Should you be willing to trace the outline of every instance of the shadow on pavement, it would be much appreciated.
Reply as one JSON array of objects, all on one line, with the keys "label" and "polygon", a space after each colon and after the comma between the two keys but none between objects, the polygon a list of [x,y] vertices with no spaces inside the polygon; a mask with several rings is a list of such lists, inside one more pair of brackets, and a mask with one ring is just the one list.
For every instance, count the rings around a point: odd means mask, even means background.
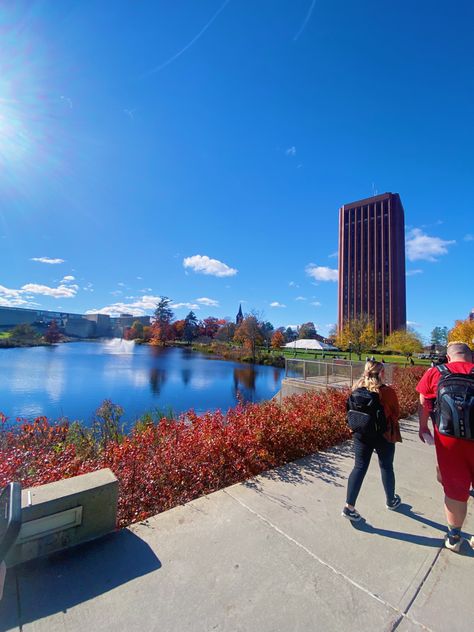
[{"label": "shadow on pavement", "polygon": [[[397,513],[404,515],[425,525],[438,530],[442,532],[442,537],[436,538],[380,528],[372,525],[363,518],[358,522],[351,522],[351,525],[357,530],[372,534],[395,539],[433,548],[444,548],[444,537],[447,531],[446,526],[440,523],[431,520],[418,513],[414,512],[412,506],[407,504],[403,504],[398,508]],[[470,557],[474,557],[474,551],[469,544],[465,540],[461,550],[461,555]]]},{"label": "shadow on pavement", "polygon": [[368,523],[362,518],[358,523],[351,522],[351,525],[357,530],[372,534],[399,540],[428,547],[439,548],[443,546],[443,538],[435,538],[397,531],[375,527],[369,523]]},{"label": "shadow on pavement", "polygon": [[[10,571],[10,583],[14,582],[15,573],[19,592],[18,607],[18,618],[21,625],[61,612],[94,598],[134,579],[152,572],[160,568],[162,564],[147,543],[130,531],[125,529],[95,541],[46,558],[27,563]],[[10,613],[13,604],[5,603],[6,611]],[[0,618],[0,632],[9,628],[4,627]],[[10,590],[9,600],[17,598]]]},{"label": "shadow on pavement", "polygon": [[[346,461],[348,457],[353,457],[353,451],[352,442],[346,442],[324,452],[319,452],[260,474],[259,479],[270,480],[292,484],[299,484],[312,483],[316,478],[326,483],[339,487],[345,486],[346,474],[341,467],[341,464]],[[262,487],[258,479],[249,479],[241,484],[256,491],[262,491]]]}]

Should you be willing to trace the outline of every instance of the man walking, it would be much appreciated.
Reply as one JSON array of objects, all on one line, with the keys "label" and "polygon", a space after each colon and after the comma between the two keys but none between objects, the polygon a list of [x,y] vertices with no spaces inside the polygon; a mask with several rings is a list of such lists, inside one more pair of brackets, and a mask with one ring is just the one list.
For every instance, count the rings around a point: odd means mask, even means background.
[{"label": "man walking", "polygon": [[448,526],[448,533],[445,540],[445,547],[458,553],[462,545],[461,531],[467,512],[467,503],[471,488],[474,484],[474,366],[472,353],[467,344],[452,341],[447,347],[447,364],[430,368],[422,377],[416,388],[420,395],[419,416],[419,437],[424,442],[429,441],[430,432],[428,421],[431,415],[434,422],[434,438],[440,475],[445,494],[445,510]]}]

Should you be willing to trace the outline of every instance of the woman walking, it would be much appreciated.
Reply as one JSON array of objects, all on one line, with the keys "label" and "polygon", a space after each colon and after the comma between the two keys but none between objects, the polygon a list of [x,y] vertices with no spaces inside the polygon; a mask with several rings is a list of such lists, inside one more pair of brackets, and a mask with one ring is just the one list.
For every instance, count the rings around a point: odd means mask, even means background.
[{"label": "woman walking", "polygon": [[[386,509],[395,510],[401,503],[401,499],[395,492],[395,477],[393,467],[393,463],[395,451],[395,443],[402,441],[400,432],[399,421],[400,413],[398,399],[395,390],[383,383],[384,373],[384,364],[369,359],[365,365],[364,373],[353,389],[353,393],[348,401],[348,408],[353,397],[357,395],[366,396],[366,401],[375,408],[382,409],[385,417],[382,427],[375,425],[365,427],[361,426],[353,431],[355,459],[354,467],[349,477],[346,500],[346,504],[342,512],[342,516],[352,521],[359,521],[361,517],[355,506],[363,481],[368,469],[373,452],[377,452],[386,499]],[[360,415],[359,419],[364,419],[364,415]],[[367,419],[371,416],[366,414]]]}]

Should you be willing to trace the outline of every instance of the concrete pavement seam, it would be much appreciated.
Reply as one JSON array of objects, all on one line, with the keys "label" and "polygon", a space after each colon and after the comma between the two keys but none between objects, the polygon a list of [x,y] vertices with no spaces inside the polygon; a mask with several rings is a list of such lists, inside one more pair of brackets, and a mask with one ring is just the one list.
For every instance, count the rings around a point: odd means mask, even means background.
[{"label": "concrete pavement seam", "polygon": [[[420,583],[413,596],[406,607],[404,611],[406,616],[408,616],[408,612],[412,606],[419,594],[422,588],[433,569],[438,560],[443,549],[444,548],[440,547],[434,559],[429,567],[426,572]],[[398,627],[403,619],[401,615],[392,628],[391,632],[395,632]]]},{"label": "concrete pavement seam", "polygon": [[406,618],[428,632],[434,632],[429,628],[392,604],[386,601],[339,570],[320,558],[313,552],[304,545],[292,537],[259,513],[251,508],[238,498],[235,497],[224,488],[224,492],[248,511],[253,514],[286,539],[304,551],[312,558],[349,583],[386,607],[392,610],[401,617],[394,623],[397,627],[401,619]]}]

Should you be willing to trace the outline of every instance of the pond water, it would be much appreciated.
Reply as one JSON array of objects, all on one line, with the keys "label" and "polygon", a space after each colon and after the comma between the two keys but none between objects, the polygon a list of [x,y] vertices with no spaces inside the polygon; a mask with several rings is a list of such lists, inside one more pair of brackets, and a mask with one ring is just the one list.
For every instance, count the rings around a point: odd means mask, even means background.
[{"label": "pond water", "polygon": [[0,411],[10,417],[32,418],[39,415],[45,415],[51,418],[66,417],[72,420],[79,419],[89,424],[95,410],[105,398],[125,408],[125,421],[133,421],[146,411],[171,409],[177,413],[193,408],[198,412],[219,409],[225,410],[237,403],[238,392],[244,401],[255,402],[271,398],[280,388],[282,370],[272,367],[244,364],[221,360],[182,348],[160,348],[116,340],[102,342],[76,342],[45,347],[0,349]]}]

